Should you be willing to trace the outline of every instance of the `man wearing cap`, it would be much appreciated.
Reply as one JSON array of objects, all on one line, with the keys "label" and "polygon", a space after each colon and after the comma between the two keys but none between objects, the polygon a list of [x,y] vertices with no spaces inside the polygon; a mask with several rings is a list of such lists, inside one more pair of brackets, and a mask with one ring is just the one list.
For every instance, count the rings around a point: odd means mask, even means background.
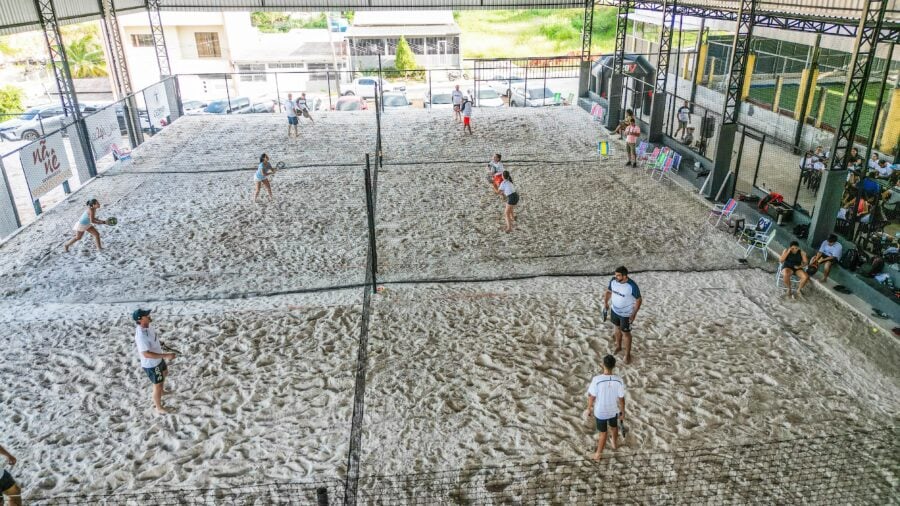
[{"label": "man wearing cap", "polygon": [[167,375],[167,366],[165,359],[173,360],[177,356],[173,353],[164,353],[154,330],[149,327],[151,321],[150,310],[137,309],[132,314],[132,318],[136,323],[135,342],[141,365],[153,385],[152,397],[157,413],[164,414],[168,412],[162,405],[162,398],[164,382]]}]

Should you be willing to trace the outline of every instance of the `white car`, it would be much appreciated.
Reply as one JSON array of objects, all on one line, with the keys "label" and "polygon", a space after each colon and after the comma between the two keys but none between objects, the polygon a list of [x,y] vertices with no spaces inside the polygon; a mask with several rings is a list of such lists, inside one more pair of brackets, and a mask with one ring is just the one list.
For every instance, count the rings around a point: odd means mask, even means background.
[{"label": "white car", "polygon": [[[355,95],[364,98],[375,98],[376,85],[378,82],[378,77],[361,77],[354,79],[348,86],[348,90],[342,95]],[[406,88],[405,84],[399,83],[392,83],[382,79],[383,92],[405,92]]]},{"label": "white car", "polygon": [[[475,100],[475,105],[478,107],[503,107],[504,103],[502,98],[496,90],[489,88],[481,88],[478,92],[477,100]],[[474,92],[470,90],[469,92],[469,96],[474,96]]]},{"label": "white car", "polygon": [[[61,105],[46,105],[32,108],[13,119],[0,123],[0,138],[11,141],[25,140],[30,141],[35,140],[43,135],[48,134],[60,129],[64,123],[68,124],[73,121],[70,116],[67,120]],[[99,107],[80,103],[80,109],[84,115],[95,112]]]},{"label": "white car", "polygon": [[424,104],[423,104],[425,108],[438,109],[452,109],[453,106],[452,101],[452,94],[453,90],[433,90],[430,95],[426,93]]},{"label": "white car", "polygon": [[511,91],[510,100],[510,106],[527,107],[558,106],[562,104],[562,100],[555,100],[555,95],[553,91],[548,88],[539,87],[526,89],[523,87],[518,87],[514,86]]},{"label": "white car", "polygon": [[404,93],[398,93],[392,92],[383,94],[383,106],[385,110],[390,109],[408,109],[412,105]]}]

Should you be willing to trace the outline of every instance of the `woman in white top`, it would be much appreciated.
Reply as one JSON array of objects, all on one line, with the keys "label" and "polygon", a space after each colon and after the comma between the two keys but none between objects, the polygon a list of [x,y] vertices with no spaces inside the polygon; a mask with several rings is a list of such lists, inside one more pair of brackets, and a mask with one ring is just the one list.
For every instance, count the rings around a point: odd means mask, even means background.
[{"label": "woman in white top", "polygon": [[514,207],[519,202],[519,196],[513,183],[509,171],[502,171],[503,181],[499,186],[499,191],[505,196],[506,202],[504,214],[506,225],[504,231],[508,233],[512,231],[513,223],[515,220],[513,213]]},{"label": "woman in white top", "polygon": [[488,178],[492,185],[495,191],[499,193],[498,187],[503,180],[502,174],[505,169],[501,160],[501,154],[497,153],[488,164],[489,175]]},{"label": "woman in white top", "polygon": [[260,192],[261,187],[264,185],[271,199],[273,197],[272,191],[270,185],[269,176],[275,173],[275,169],[270,165],[268,155],[264,153],[260,157],[260,162],[257,170],[254,176],[255,186],[255,190],[254,201],[256,201]]},{"label": "woman in white top", "polygon": [[102,206],[97,199],[90,199],[86,204],[87,208],[73,227],[75,233],[75,237],[64,244],[64,251],[67,252],[70,246],[81,239],[86,231],[94,237],[98,250],[102,250],[101,242],[99,233],[94,226],[94,224],[106,224],[108,221],[98,219],[96,215],[97,210]]}]

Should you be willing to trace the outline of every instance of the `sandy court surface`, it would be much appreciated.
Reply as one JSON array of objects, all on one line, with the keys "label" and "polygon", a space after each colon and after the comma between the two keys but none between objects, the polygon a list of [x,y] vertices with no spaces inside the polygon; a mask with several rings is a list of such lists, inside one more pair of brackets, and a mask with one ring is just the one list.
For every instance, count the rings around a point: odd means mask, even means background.
[{"label": "sandy court surface", "polygon": [[[626,168],[618,143],[610,160],[596,159],[594,142],[603,134],[586,113],[570,107],[541,110],[476,111],[476,136],[464,137],[450,116],[419,110],[385,113],[385,169],[379,174],[376,224],[381,294],[373,296],[361,467],[362,476],[585,457],[594,441],[583,414],[587,385],[609,347],[610,326],[599,321],[600,297],[609,272],[622,263],[633,270],[647,301],[636,325],[635,364],[620,369],[629,388],[629,441],[622,454],[813,435],[826,426],[884,427],[900,420],[899,343],[816,289],[804,301],[784,301],[769,271],[740,266],[741,250],[727,233],[703,225],[709,210],[690,192]],[[301,481],[343,477],[349,451],[362,288],[333,289],[364,282],[367,236],[362,160],[374,147],[374,117],[340,113],[317,115],[317,137],[287,141],[282,117],[182,118],[137,150],[134,164],[114,169],[0,247],[0,344],[5,354],[0,376],[0,420],[10,420],[7,442],[21,462],[15,472],[32,496]],[[138,305],[154,308],[159,335],[185,354],[173,362],[170,400],[179,412],[161,419],[151,413],[148,383],[136,361],[130,312]],[[515,233],[502,234],[502,203],[487,186],[485,162],[495,151],[503,152],[522,196]],[[62,245],[90,196],[105,202],[99,217],[116,216],[121,224],[102,228],[105,250],[99,253],[87,238],[64,255]],[[275,176],[276,202],[251,203],[252,169],[261,150],[291,167]],[[491,278],[534,277],[543,274],[579,274],[489,283]],[[445,278],[466,279],[467,283],[411,283]]]},{"label": "sandy court surface", "polygon": [[183,354],[171,363],[164,402],[176,413],[162,418],[153,413],[148,380],[138,367],[128,306],[92,305],[53,305],[26,313],[4,309],[4,331],[0,344],[5,351],[0,383],[15,386],[0,391],[0,417],[15,429],[15,441],[22,441],[14,474],[33,496],[169,488],[186,488],[337,477],[344,473],[352,406],[360,294],[355,290],[334,293],[184,305],[166,303],[154,305],[155,327],[161,340]]},{"label": "sandy court surface", "polygon": [[[410,285],[388,289],[375,299],[369,344],[370,352],[363,459],[364,474],[401,473],[587,457],[597,441],[583,415],[590,378],[599,372],[599,359],[612,350],[612,325],[600,321],[601,293],[605,278],[561,278],[459,285]],[[824,427],[846,425],[862,430],[895,423],[900,415],[900,389],[894,368],[900,359],[900,349],[890,337],[869,332],[865,322],[822,293],[815,293],[798,302],[785,302],[772,291],[772,274],[753,269],[743,271],[679,274],[635,274],[646,300],[635,326],[635,362],[617,368],[627,387],[628,440],[621,452],[657,451],[813,435]]]},{"label": "sandy court surface", "polygon": [[[234,296],[249,293],[265,293],[361,283],[364,279],[366,231],[363,179],[360,171],[351,169],[332,170],[291,169],[276,175],[273,184],[276,202],[260,195],[260,203],[252,203],[252,171],[191,175],[110,175],[94,183],[87,194],[83,191],[7,244],[4,249],[9,252],[0,268],[0,286],[5,296],[26,300],[70,302],[148,300]],[[98,212],[100,217],[116,216],[120,223],[115,227],[99,226],[105,250],[98,251],[88,235],[64,254],[61,244],[72,237],[71,227],[83,212],[84,201],[92,195],[107,204]],[[122,186],[137,185],[126,192]]]}]

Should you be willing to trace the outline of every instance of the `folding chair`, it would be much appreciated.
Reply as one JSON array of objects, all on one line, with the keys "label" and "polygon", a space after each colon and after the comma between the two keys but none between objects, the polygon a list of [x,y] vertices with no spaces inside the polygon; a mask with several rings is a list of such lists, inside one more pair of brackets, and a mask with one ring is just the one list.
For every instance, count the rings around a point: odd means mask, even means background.
[{"label": "folding chair", "polygon": [[[775,275],[775,281],[776,287],[781,289],[782,291],[787,290],[787,286],[783,283],[783,272],[782,274],[783,264],[779,262],[778,268]],[[796,291],[799,286],[800,279],[796,274],[792,274],[790,280],[792,293]]]},{"label": "folding chair", "polygon": [[747,250],[745,254],[745,258],[748,258],[752,251],[757,250],[762,251],[765,260],[767,260],[768,250],[770,243],[774,240],[776,233],[775,227],[771,227],[766,233],[758,233],[749,239]]},{"label": "folding chair", "polygon": [[659,171],[659,181],[662,181],[664,177],[665,177],[673,172],[677,171],[677,168],[680,163],[681,159],[681,155],[673,151],[667,159],[661,168],[652,170],[651,177],[654,177],[655,172]]},{"label": "folding chair", "polygon": [[[723,219],[728,220],[734,212],[737,206],[737,201],[733,198],[728,200],[725,204],[718,204],[711,210],[706,223],[714,225],[712,227],[717,227]],[[713,217],[717,218],[714,224],[710,223]]]},{"label": "folding chair", "polygon": [[671,152],[668,147],[663,147],[660,153],[655,160],[651,158],[646,165],[646,169],[648,174],[652,174],[656,171],[661,169],[668,161],[671,156]]},{"label": "folding chair", "polygon": [[598,155],[605,159],[609,157],[611,151],[611,147],[609,141],[603,140],[602,141],[598,141],[597,146]]},{"label": "folding chair", "polygon": [[116,144],[112,144],[112,153],[115,160],[119,162],[123,165],[133,163],[132,155],[131,154],[131,150],[126,148],[119,148]]}]

